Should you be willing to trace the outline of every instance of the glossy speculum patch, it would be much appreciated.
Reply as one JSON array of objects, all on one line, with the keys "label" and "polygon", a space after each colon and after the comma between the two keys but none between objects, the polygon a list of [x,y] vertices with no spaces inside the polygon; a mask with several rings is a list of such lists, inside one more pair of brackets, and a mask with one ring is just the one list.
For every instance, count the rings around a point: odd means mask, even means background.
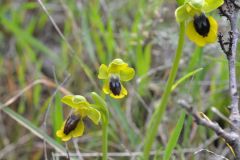
[{"label": "glossy speculum patch", "polygon": [[121,85],[120,81],[118,77],[111,77],[109,84],[109,87],[113,94],[116,95],[120,95],[121,89]]},{"label": "glossy speculum patch", "polygon": [[64,131],[63,131],[65,135],[67,135],[73,130],[76,128],[78,123],[80,119],[81,118],[73,114],[71,115],[70,115],[66,121],[64,128]]},{"label": "glossy speculum patch", "polygon": [[197,33],[198,33],[204,37],[206,37],[208,35],[210,28],[210,24],[208,18],[204,15],[206,14],[202,14],[198,16],[195,16],[194,19],[194,28],[195,28]]}]

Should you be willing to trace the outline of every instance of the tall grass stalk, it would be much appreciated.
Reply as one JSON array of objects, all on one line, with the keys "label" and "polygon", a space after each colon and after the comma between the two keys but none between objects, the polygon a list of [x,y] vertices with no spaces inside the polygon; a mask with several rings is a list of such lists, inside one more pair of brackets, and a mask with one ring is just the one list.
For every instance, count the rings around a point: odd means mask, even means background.
[{"label": "tall grass stalk", "polygon": [[102,123],[102,160],[107,160],[108,146],[108,132],[109,116],[109,112],[108,110],[106,101],[100,96],[97,93],[93,92],[92,93],[91,92],[92,98],[97,105],[94,105],[96,109],[100,111],[101,115]]},{"label": "tall grass stalk", "polygon": [[102,128],[102,135],[103,133],[102,137],[102,141],[103,145],[102,146],[102,151],[103,157],[102,158],[103,160],[107,160],[108,146],[108,121],[107,119],[104,123],[103,121]]},{"label": "tall grass stalk", "polygon": [[163,160],[169,160],[171,158],[172,152],[176,145],[182,130],[185,118],[185,112],[182,112],[180,117],[176,125],[176,126],[171,134],[171,135],[168,142],[164,153]]},{"label": "tall grass stalk", "polygon": [[181,22],[183,23],[180,23],[180,28],[178,41],[178,45],[173,63],[173,66],[170,73],[165,90],[165,92],[164,92],[161,100],[152,116],[148,125],[148,130],[147,128],[146,136],[144,140],[144,149],[143,158],[146,160],[148,160],[150,151],[152,147],[153,142],[157,134],[158,127],[164,113],[166,109],[167,104],[171,91],[176,75],[178,68],[179,64],[182,54],[184,42],[185,28],[185,22]]}]

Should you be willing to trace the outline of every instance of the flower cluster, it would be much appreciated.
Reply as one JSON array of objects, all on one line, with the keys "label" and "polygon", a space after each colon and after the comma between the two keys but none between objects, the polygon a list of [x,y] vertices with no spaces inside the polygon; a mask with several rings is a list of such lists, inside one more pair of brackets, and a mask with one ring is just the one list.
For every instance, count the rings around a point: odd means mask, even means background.
[{"label": "flower cluster", "polygon": [[189,39],[194,42],[199,46],[203,46],[209,43],[211,43],[215,42],[217,38],[218,26],[217,22],[214,18],[210,16],[206,16],[206,13],[208,13],[216,9],[224,3],[224,1],[222,0],[187,0],[183,5],[177,8],[175,12],[176,20],[179,22],[187,21],[187,26],[186,33]]},{"label": "flower cluster", "polygon": [[[63,103],[73,108],[73,112],[63,123],[60,129],[56,133],[57,137],[61,138],[62,141],[67,141],[73,138],[78,137],[83,135],[84,129],[84,122],[83,120],[87,117],[92,120],[94,124],[98,125],[101,119],[103,123],[108,123],[108,111],[106,107],[106,103],[99,95],[92,91],[92,97],[96,104],[90,104],[86,99],[86,98],[80,95],[70,95],[64,96],[61,100]],[[110,96],[117,99],[122,98],[128,94],[127,89],[122,85],[122,81],[128,81],[133,78],[135,73],[134,69],[129,67],[127,63],[120,59],[115,59],[107,66],[102,64],[99,69],[98,79],[104,79],[105,81],[103,88],[103,92],[106,94],[110,94]]]}]

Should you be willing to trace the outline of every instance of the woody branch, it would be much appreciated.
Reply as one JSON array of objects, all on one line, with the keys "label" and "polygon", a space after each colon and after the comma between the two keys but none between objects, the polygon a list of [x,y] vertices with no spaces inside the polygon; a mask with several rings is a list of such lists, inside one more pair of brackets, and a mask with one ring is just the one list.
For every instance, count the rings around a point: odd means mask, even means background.
[{"label": "woody branch", "polygon": [[218,37],[219,43],[222,49],[225,54],[228,61],[229,75],[229,87],[231,99],[231,103],[229,108],[230,110],[230,114],[229,118],[231,122],[231,130],[227,131],[220,127],[218,123],[212,121],[205,117],[203,117],[187,103],[183,100],[179,101],[180,105],[192,116],[197,124],[202,125],[214,131],[217,135],[221,137],[231,146],[233,150],[235,155],[235,159],[240,160],[240,125],[239,102],[239,97],[237,89],[236,68],[235,69],[236,58],[237,44],[239,36],[237,25],[238,23],[238,16],[240,8],[239,1],[233,0],[225,0],[224,4],[219,8],[220,15],[226,17],[229,21],[231,29],[228,33],[228,39],[224,41],[224,37],[222,33],[219,33]]},{"label": "woody branch", "polygon": [[235,0],[225,0],[225,1],[224,5],[220,7],[220,15],[224,16],[228,19],[230,23],[231,29],[228,34],[229,37],[226,43],[223,39],[223,34],[219,32],[219,42],[222,49],[226,56],[228,61],[229,71],[229,86],[231,99],[230,112],[230,116],[229,118],[233,124],[235,128],[240,128],[240,116],[238,107],[239,101],[239,97],[237,89],[236,69],[235,65],[236,59],[236,53],[238,38],[238,28],[237,28],[239,9],[240,9]]}]

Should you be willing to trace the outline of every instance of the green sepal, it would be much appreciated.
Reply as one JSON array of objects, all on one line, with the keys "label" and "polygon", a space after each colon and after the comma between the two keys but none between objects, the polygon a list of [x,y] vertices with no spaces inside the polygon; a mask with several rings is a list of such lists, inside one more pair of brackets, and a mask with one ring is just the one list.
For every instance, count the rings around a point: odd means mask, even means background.
[{"label": "green sepal", "polygon": [[88,106],[86,107],[90,106],[90,105],[85,98],[86,97],[84,97],[80,95],[68,95],[64,96],[61,100],[61,103],[62,101],[65,105],[66,104],[71,107],[77,109],[82,106]]},{"label": "green sepal", "polygon": [[197,10],[201,10],[205,3],[205,0],[191,0],[189,1],[189,5],[190,5],[195,9]]},{"label": "green sepal", "polygon": [[225,0],[206,0],[203,6],[203,10],[207,13],[212,11],[216,9],[222,5],[223,5],[224,1]]},{"label": "green sepal", "polygon": [[186,3],[185,5],[183,5],[179,7],[175,10],[175,16],[178,23],[185,21],[190,18],[191,18],[191,15],[188,13],[187,8],[188,7]]}]

